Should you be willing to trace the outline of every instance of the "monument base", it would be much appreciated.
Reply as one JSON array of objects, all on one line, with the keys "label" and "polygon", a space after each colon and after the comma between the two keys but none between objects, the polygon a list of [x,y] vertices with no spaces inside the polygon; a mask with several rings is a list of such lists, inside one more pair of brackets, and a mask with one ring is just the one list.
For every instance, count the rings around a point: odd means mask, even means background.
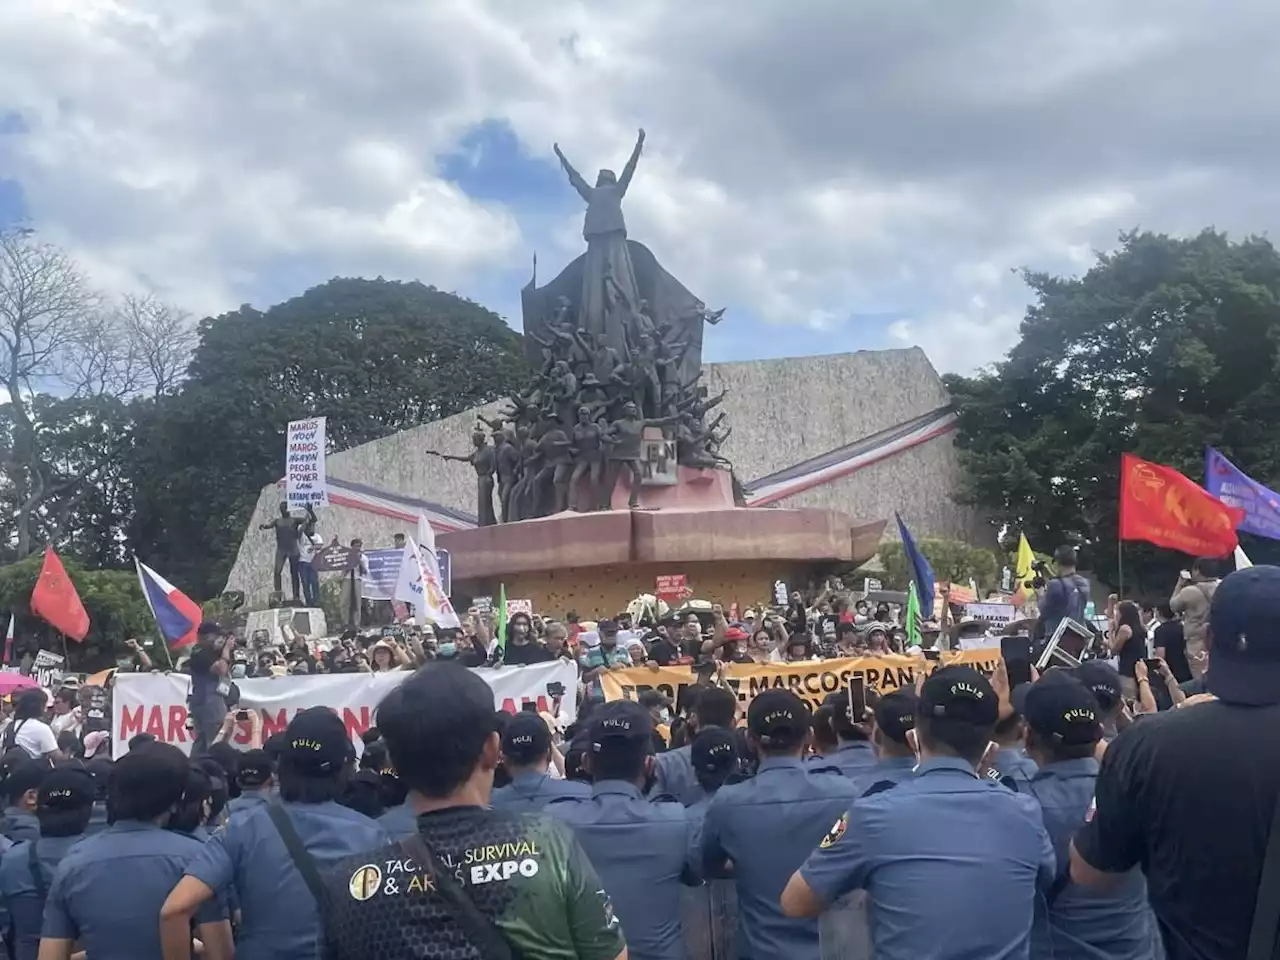
[{"label": "monument base", "polygon": [[801,584],[816,567],[862,563],[876,553],[885,520],[852,526],[847,516],[836,511],[805,508],[750,508],[734,506],[731,475],[725,470],[698,470],[681,467],[677,484],[640,487],[638,508],[627,508],[630,491],[626,476],[617,480],[612,497],[613,509],[588,513],[564,512],[547,517],[440,534],[436,543],[451,553],[454,597],[492,595],[505,583],[508,596],[534,600],[534,608],[559,615],[572,608],[585,616],[601,610],[617,612],[640,593],[653,593],[657,576],[684,574],[696,595],[755,605],[770,597],[775,580]]}]

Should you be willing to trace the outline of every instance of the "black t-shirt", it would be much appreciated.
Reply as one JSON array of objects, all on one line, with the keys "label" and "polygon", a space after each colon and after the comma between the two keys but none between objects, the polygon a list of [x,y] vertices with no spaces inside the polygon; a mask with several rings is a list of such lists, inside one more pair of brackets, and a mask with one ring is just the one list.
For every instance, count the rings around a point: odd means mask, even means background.
[{"label": "black t-shirt", "polygon": [[1140,864],[1147,878],[1149,898],[1160,926],[1168,960],[1237,960],[1245,956],[1264,855],[1280,791],[1280,705],[1250,708],[1212,701],[1146,718],[1120,735],[1105,752],[1096,786],[1095,804],[1075,841],[1080,856],[1095,868],[1117,874]]},{"label": "black t-shirt", "polygon": [[1175,678],[1181,683],[1193,679],[1186,652],[1186,644],[1183,625],[1180,621],[1170,620],[1159,625],[1154,632],[1154,646],[1158,649],[1163,648],[1165,660]]},{"label": "black t-shirt", "polygon": [[221,658],[221,651],[213,646],[202,643],[196,646],[187,661],[187,668],[192,679],[191,692],[191,700],[193,704],[201,704],[213,696],[220,679],[212,670],[213,665]]},{"label": "black t-shirt", "polygon": [[508,643],[506,647],[503,662],[509,665],[525,665],[549,662],[555,658],[545,646],[531,639],[523,644]]},{"label": "black t-shirt", "polygon": [[1147,634],[1144,627],[1131,628],[1131,635],[1119,652],[1118,661],[1118,671],[1122,677],[1135,678],[1135,664],[1147,656]]}]

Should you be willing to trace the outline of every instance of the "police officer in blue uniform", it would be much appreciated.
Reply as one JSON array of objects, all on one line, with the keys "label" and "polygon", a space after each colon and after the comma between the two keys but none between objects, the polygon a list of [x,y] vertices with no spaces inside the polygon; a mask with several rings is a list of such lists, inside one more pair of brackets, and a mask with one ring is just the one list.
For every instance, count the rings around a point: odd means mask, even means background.
[{"label": "police officer in blue uniform", "polygon": [[1057,858],[1057,876],[1047,895],[1033,937],[1033,956],[1065,960],[1096,960],[1099,956],[1121,960],[1152,960],[1155,943],[1146,900],[1146,884],[1139,867],[1132,868],[1104,891],[1072,885],[1069,876],[1069,844],[1084,822],[1092,801],[1099,768],[1094,752],[1102,735],[1101,714],[1095,696],[1079,681],[1061,670],[1053,671],[1034,684],[1023,685],[1014,691],[1015,701],[1028,726],[1027,749],[1040,769],[1030,782],[1028,791],[1039,803]]},{"label": "police officer in blue uniform", "polygon": [[802,759],[811,724],[808,705],[790,691],[775,689],[758,694],[748,708],[748,738],[761,759],[755,778],[721,788],[711,800],[704,818],[700,846],[706,876],[722,876],[730,863],[739,901],[739,955],[747,960],[816,960],[820,956],[817,920],[788,918],[783,914],[778,900],[789,877],[823,836],[829,826],[847,810],[855,795],[852,781],[837,772],[805,764]]},{"label": "police officer in blue uniform", "polygon": [[944,956],[1028,958],[1035,899],[1051,887],[1056,872],[1053,849],[1034,799],[979,777],[977,771],[995,749],[990,740],[1000,712],[997,697],[986,677],[969,666],[936,669],[923,684],[912,738],[921,759],[915,775],[892,788],[861,798],[834,820],[834,825],[787,885],[780,904],[788,917],[815,917],[837,899],[854,890],[867,890],[876,960],[907,960]]},{"label": "police officer in blue uniform", "polygon": [[722,728],[714,727],[703,731],[696,736],[690,746],[690,762],[699,785],[705,796],[687,809],[700,823],[712,798],[727,783],[743,780],[741,773],[741,756],[736,732]]},{"label": "police officer in blue uniform", "polygon": [[86,832],[92,835],[103,831],[109,826],[109,820],[106,801],[113,764],[107,757],[94,757],[83,764],[93,780],[95,797],[88,827]]},{"label": "police officer in blue uniform", "polygon": [[877,700],[873,709],[874,719],[872,742],[877,758],[875,765],[853,778],[856,797],[888,789],[912,775],[918,761],[907,732],[914,730],[917,698],[913,689],[898,689],[884,695]]},{"label": "police officer in blue uniform", "polygon": [[[165,827],[174,808],[180,802],[187,783],[188,759],[174,746],[152,742],[130,752],[116,763],[109,794],[114,823],[101,833],[83,839],[64,856],[49,887],[39,954],[42,960],[68,960],[76,947],[97,960],[128,960],[162,956],[158,917],[166,897],[189,865],[207,846]],[[215,896],[202,903],[192,917],[207,958],[228,958],[233,953],[226,901]],[[190,951],[191,924],[179,930],[181,946]]]},{"label": "police officer in blue uniform", "polygon": [[[653,796],[669,796],[689,807],[706,796],[699,784],[690,761],[691,739],[689,744],[657,755],[655,759],[655,778],[652,790]],[[700,690],[698,700],[689,719],[690,732],[695,736],[698,732],[713,728],[733,729],[738,707],[737,697],[732,691],[719,687],[707,687]]]},{"label": "police officer in blue uniform", "polygon": [[849,690],[845,689],[828,695],[823,704],[831,709],[831,726],[837,738],[837,749],[822,759],[822,766],[836,766],[847,778],[860,778],[876,764],[876,755],[870,739],[869,725],[865,724],[865,718],[852,718],[850,714],[850,699]]},{"label": "police officer in blue uniform", "polygon": [[31,759],[22,748],[18,747],[5,756],[3,788],[7,803],[4,813],[3,835],[14,842],[31,840],[40,837],[39,824],[35,814],[38,790],[43,780],[54,768],[48,759]]},{"label": "police officer in blue uniform", "polygon": [[386,844],[389,835],[370,818],[337,803],[350,774],[354,753],[341,718],[325,707],[303,710],[289,723],[279,763],[280,802],[266,803],[238,813],[205,844],[201,856],[191,863],[164,905],[160,925],[176,939],[200,906],[233,886],[238,895],[242,916],[236,955],[243,960],[312,960],[317,956],[320,928],[316,889],[324,866],[360,851]]},{"label": "police officer in blue uniform", "polygon": [[540,810],[553,800],[565,797],[588,798],[592,796],[592,787],[583,783],[552,778],[548,772],[551,761],[552,742],[549,730],[544,720],[536,713],[521,711],[509,720],[503,732],[502,743],[504,762],[511,779],[509,785],[493,790],[491,797],[491,807],[532,813]]},{"label": "police officer in blue uniform", "polygon": [[[1008,678],[1005,665],[1002,659],[996,666],[997,689],[1005,691],[1001,706],[1001,715],[996,725],[994,737],[997,747],[987,774],[991,779],[1000,781],[1007,787],[1018,792],[1027,792],[1031,778],[1035,776],[1037,769],[1035,762],[1026,755],[1024,748],[1026,725],[1024,720],[1008,690]],[[1018,689],[1028,686],[1022,683]]]},{"label": "police officer in blue uniform", "polygon": [[685,954],[681,914],[681,885],[697,885],[694,842],[695,819],[676,801],[647,801],[642,791],[654,763],[653,720],[648,710],[633,701],[619,700],[595,708],[590,719],[590,748],[586,760],[593,782],[590,798],[567,797],[554,800],[545,807],[545,812],[564,819],[571,827],[597,873],[626,935],[629,954],[633,960],[682,960]]},{"label": "police officer in blue uniform", "polygon": [[36,815],[40,825],[41,837],[15,845],[0,860],[0,901],[12,919],[12,960],[36,960],[41,936],[44,908],[50,886],[58,866],[70,849],[85,837],[94,803],[94,787],[91,777],[82,770],[67,767],[55,770],[45,777],[38,791]]},{"label": "police officer in blue uniform", "polygon": [[274,769],[270,759],[264,750],[255,749],[245,752],[239,760],[236,776],[240,794],[228,802],[228,817],[271,801],[275,790]]}]

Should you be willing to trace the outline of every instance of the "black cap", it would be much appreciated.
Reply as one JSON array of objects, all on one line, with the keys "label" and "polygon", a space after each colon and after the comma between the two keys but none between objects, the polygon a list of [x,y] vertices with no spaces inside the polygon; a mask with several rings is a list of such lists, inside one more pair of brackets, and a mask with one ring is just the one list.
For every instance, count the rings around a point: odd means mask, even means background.
[{"label": "black cap", "polygon": [[608,740],[617,740],[633,742],[645,742],[650,740],[654,731],[653,721],[647,709],[630,700],[618,700],[604,704],[592,713],[590,721],[590,739],[594,750],[599,751],[602,743]]},{"label": "black cap", "polygon": [[237,770],[237,780],[248,787],[259,786],[266,782],[273,774],[273,766],[267,753],[261,749],[252,749],[242,754],[239,758]]},{"label": "black cap", "polygon": [[48,759],[25,759],[18,762],[5,772],[4,791],[11,798],[19,797],[28,791],[39,789],[48,775],[53,771],[53,766]]},{"label": "black cap", "polygon": [[690,750],[690,761],[696,771],[708,774],[727,774],[735,768],[739,759],[737,738],[734,732],[723,728],[713,727],[699,733],[693,741]]},{"label": "black cap", "polygon": [[551,743],[550,732],[545,722],[538,714],[522,711],[509,718],[502,735],[502,747],[504,754],[516,763],[527,763],[544,758]]},{"label": "black cap", "polygon": [[334,712],[324,707],[314,707],[299,712],[285,729],[285,742],[282,758],[304,775],[324,776],[337,771],[347,761],[352,749],[344,723]]},{"label": "black cap", "polygon": [[1263,565],[1235,571],[1222,580],[1213,595],[1210,611],[1211,651],[1207,679],[1207,689],[1222,701],[1254,706],[1280,703],[1280,567]]},{"label": "black cap", "polygon": [[1037,735],[1054,743],[1069,746],[1086,746],[1096,743],[1102,736],[1100,717],[1101,713],[1096,696],[1080,681],[1065,674],[1062,680],[1052,680],[1051,675],[1033,684],[1024,684],[1015,691],[1020,702],[1018,707],[1028,725]]},{"label": "black cap", "polygon": [[1104,712],[1108,712],[1120,703],[1122,696],[1122,690],[1119,672],[1109,662],[1098,659],[1085,661],[1073,671],[1074,676],[1094,694],[1099,706]]},{"label": "black cap", "polygon": [[903,745],[907,743],[907,732],[914,729],[918,699],[913,689],[903,688],[884,694],[873,707],[876,726],[884,735],[895,742]]},{"label": "black cap", "polygon": [[51,771],[44,777],[37,794],[37,811],[42,812],[46,811],[57,812],[85,809],[91,807],[94,801],[95,793],[93,778],[84,769],[59,768]]},{"label": "black cap", "polygon": [[997,697],[988,679],[973,667],[957,665],[935,669],[924,682],[919,701],[919,714],[930,718],[959,721],[980,726],[994,726],[999,718],[999,706]]},{"label": "black cap", "polygon": [[787,690],[775,689],[766,691],[754,697],[748,709],[747,725],[749,732],[766,745],[798,745],[809,729],[811,713],[807,704],[797,695]]}]

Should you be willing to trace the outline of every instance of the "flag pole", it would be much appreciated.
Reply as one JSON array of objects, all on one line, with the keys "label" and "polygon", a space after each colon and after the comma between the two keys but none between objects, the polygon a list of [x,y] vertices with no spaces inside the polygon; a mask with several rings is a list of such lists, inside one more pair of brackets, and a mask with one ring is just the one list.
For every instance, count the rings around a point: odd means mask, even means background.
[{"label": "flag pole", "polygon": [[1118,588],[1117,592],[1122,600],[1124,596],[1123,565],[1123,540],[1120,536],[1118,530],[1117,543],[1117,560],[1118,582]]},{"label": "flag pole", "polygon": [[160,639],[161,644],[166,654],[166,659],[169,665],[169,672],[176,672],[176,668],[174,664],[168,642],[162,635]]},{"label": "flag pole", "polygon": [[64,654],[64,665],[68,671],[70,668],[70,663],[69,652],[66,634],[59,631],[59,636],[61,637]]}]

